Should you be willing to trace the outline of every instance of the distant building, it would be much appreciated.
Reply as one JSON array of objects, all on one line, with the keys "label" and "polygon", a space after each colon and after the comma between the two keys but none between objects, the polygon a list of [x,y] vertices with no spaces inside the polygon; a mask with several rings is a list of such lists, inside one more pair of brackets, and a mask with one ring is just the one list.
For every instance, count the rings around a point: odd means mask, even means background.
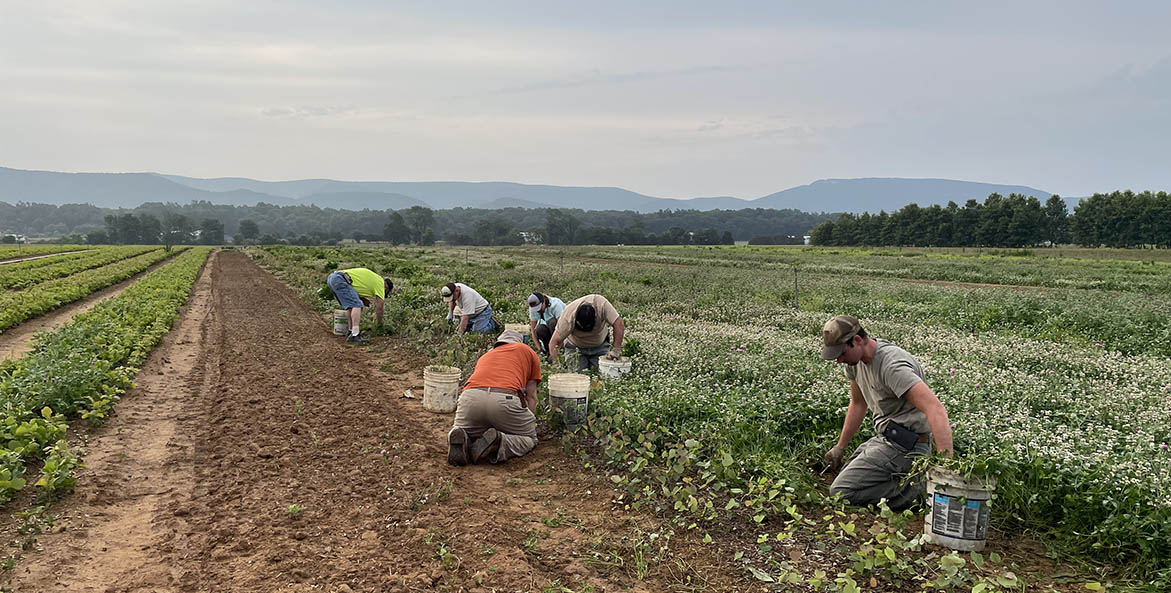
[{"label": "distant building", "polygon": [[811,245],[811,235],[804,235],[803,238],[803,244],[806,245]]}]

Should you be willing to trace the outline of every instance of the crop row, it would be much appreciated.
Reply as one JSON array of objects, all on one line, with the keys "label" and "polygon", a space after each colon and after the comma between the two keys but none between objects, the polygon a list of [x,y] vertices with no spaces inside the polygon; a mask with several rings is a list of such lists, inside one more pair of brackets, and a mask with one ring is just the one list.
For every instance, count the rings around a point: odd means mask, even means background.
[{"label": "crop row", "polygon": [[45,281],[68,276],[90,269],[101,267],[117,261],[140,255],[161,248],[156,246],[112,246],[97,248],[79,253],[0,266],[0,289],[8,289],[23,290]]},{"label": "crop row", "polygon": [[[684,440],[703,444],[696,465],[735,459],[734,483],[769,478],[813,491],[820,486],[806,468],[837,435],[848,398],[840,368],[816,358],[819,329],[828,314],[856,313],[876,335],[894,340],[919,357],[954,422],[960,467],[999,474],[1001,484],[996,516],[1001,529],[1033,529],[1050,535],[1050,542],[1119,564],[1167,570],[1171,537],[1171,374],[1162,351],[1170,338],[1165,307],[1146,297],[1095,290],[1021,291],[998,287],[956,287],[898,282],[871,275],[812,275],[801,282],[801,311],[792,308],[791,280],[742,265],[671,266],[619,260],[622,250],[608,251],[608,262],[522,250],[402,249],[376,251],[328,248],[266,250],[263,262],[311,295],[330,268],[362,264],[395,279],[396,290],[387,307],[392,328],[435,352],[451,345],[436,341],[445,328],[437,322],[443,311],[435,287],[452,279],[467,282],[491,300],[502,322],[524,321],[523,297],[535,287],[566,300],[595,291],[608,295],[628,321],[629,334],[643,350],[630,380],[610,386],[590,404],[624,434],[649,434],[631,447],[663,451]],[[1010,261],[986,257],[969,264],[988,268],[982,275],[996,277]],[[1096,338],[1109,325],[1111,344],[1132,346],[1116,349]],[[1143,340],[1162,345],[1157,350],[1142,350]]]},{"label": "crop row", "polygon": [[72,251],[90,249],[90,246],[82,245],[29,245],[25,246],[0,246],[0,261],[12,259]]},{"label": "crop row", "polygon": [[144,254],[112,263],[104,266],[83,271],[68,277],[40,283],[28,289],[0,293],[0,332],[23,321],[84,297],[95,291],[127,279],[172,255],[162,250],[153,250]]},{"label": "crop row", "polygon": [[[119,396],[131,387],[134,374],[158,341],[168,332],[187,298],[211,248],[190,248],[171,262],[137,281],[116,297],[104,301],[56,331],[38,335],[32,353],[20,359],[0,363],[0,498],[6,500],[25,485],[23,476],[27,462],[41,456],[64,436],[69,419],[77,417],[99,423],[110,413]],[[42,477],[43,484],[51,487],[68,477],[47,475]],[[46,468],[57,468],[61,465],[45,463]]]}]

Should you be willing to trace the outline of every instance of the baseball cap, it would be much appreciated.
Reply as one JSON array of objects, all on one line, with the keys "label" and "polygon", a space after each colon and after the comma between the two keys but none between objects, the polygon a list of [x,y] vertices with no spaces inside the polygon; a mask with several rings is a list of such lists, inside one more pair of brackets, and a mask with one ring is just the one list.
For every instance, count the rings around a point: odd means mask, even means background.
[{"label": "baseball cap", "polygon": [[519,343],[523,342],[523,337],[518,331],[509,329],[502,332],[495,342],[494,346],[504,343]]},{"label": "baseball cap", "polygon": [[838,315],[827,321],[823,328],[823,346],[820,357],[824,360],[836,360],[841,354],[844,348],[844,344],[853,338],[861,329],[860,323],[855,317],[847,315]]},{"label": "baseball cap", "polygon": [[531,312],[535,313],[539,312],[539,310],[543,301],[539,293],[534,292],[528,296],[527,302],[529,306]]},{"label": "baseball cap", "polygon": [[450,302],[452,299],[454,284],[449,284],[442,287],[440,291],[441,296],[445,302]]}]

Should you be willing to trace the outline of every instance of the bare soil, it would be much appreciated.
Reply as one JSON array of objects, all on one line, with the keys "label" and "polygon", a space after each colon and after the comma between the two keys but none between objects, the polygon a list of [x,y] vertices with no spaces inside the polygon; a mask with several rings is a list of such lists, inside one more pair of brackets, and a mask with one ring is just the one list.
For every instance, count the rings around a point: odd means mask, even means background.
[{"label": "bare soil", "polygon": [[21,323],[0,333],[0,361],[19,358],[31,350],[31,340],[36,333],[53,329],[69,322],[74,317],[91,309],[102,301],[116,296],[144,275],[170,262],[170,257],[154,264],[138,274],[126,280],[94,292],[83,298]]},{"label": "bare soil", "polygon": [[304,302],[241,253],[226,251],[212,255],[180,320],[138,375],[137,386],[120,401],[116,418],[87,434],[86,468],[75,493],[51,508],[57,520],[0,580],[14,591],[192,592],[359,591],[545,591],[743,591],[757,588],[731,561],[689,535],[671,538],[669,555],[658,557],[659,541],[646,536],[662,525],[653,517],[617,508],[607,481],[586,471],[556,443],[545,438],[531,455],[497,466],[450,467],[446,463],[446,433],[452,417],[424,411],[418,400],[400,398],[408,387],[421,394],[420,370],[427,364],[404,343],[380,338],[369,348],[349,347]]}]

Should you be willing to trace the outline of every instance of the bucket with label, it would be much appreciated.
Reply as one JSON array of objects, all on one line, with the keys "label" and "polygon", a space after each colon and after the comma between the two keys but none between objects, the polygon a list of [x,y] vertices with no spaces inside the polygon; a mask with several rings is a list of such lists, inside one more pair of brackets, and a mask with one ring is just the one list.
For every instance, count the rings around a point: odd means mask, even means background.
[{"label": "bucket with label", "polygon": [[621,357],[617,360],[612,360],[602,355],[598,361],[600,375],[607,378],[620,378],[631,371],[632,365],[630,358],[626,357]]},{"label": "bucket with label", "polygon": [[550,403],[553,412],[560,412],[566,427],[572,429],[585,424],[588,407],[588,399],[590,388],[590,378],[586,375],[575,373],[562,373],[549,376],[548,384]]},{"label": "bucket with label", "polygon": [[348,311],[344,310],[334,310],[333,315],[333,334],[339,336],[344,336],[349,332]]},{"label": "bucket with label", "polygon": [[990,501],[995,490],[996,482],[994,478],[971,477],[967,478],[953,472],[933,467],[927,473],[927,502],[930,507],[923,526],[929,542],[960,551],[981,551],[985,545],[990,515]]},{"label": "bucket with label", "polygon": [[424,390],[422,403],[424,408],[430,411],[440,413],[450,413],[455,410],[458,402],[461,373],[460,368],[440,365],[431,365],[424,368]]}]

